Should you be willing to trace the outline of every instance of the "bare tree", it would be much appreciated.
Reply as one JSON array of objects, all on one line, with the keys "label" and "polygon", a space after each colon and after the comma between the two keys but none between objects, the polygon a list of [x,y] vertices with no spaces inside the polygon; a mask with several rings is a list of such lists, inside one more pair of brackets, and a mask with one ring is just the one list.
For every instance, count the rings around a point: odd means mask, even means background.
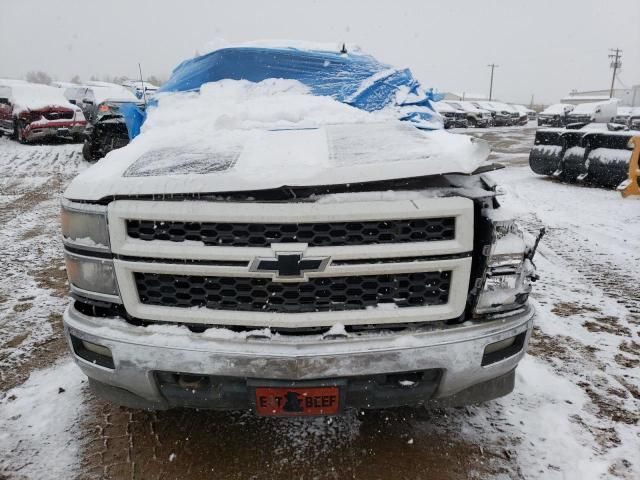
[{"label": "bare tree", "polygon": [[152,75],[147,77],[146,81],[156,86],[160,86],[165,82],[156,76],[154,75]]},{"label": "bare tree", "polygon": [[71,78],[70,82],[76,84],[80,84],[82,83],[81,79],[79,75],[75,75]]},{"label": "bare tree", "polygon": [[112,80],[113,83],[120,85],[128,79],[126,76],[114,76]]},{"label": "bare tree", "polygon": [[52,77],[46,73],[42,71],[31,71],[27,73],[25,77],[28,82],[49,85],[52,81]]}]

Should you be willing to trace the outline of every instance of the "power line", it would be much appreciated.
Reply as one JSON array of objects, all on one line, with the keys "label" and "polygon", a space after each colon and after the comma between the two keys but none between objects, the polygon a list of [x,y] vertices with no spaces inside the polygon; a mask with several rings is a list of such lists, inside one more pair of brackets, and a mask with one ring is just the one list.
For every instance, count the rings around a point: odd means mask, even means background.
[{"label": "power line", "polygon": [[613,72],[610,90],[610,98],[614,97],[613,96],[614,84],[616,77],[616,73],[618,69],[622,66],[621,60],[622,54],[622,50],[617,48],[615,49],[610,49],[611,53],[607,56],[611,59],[610,67],[613,68]]},{"label": "power line", "polygon": [[494,78],[494,69],[500,66],[492,63],[487,66],[491,68],[490,91],[489,94],[489,101],[493,100],[492,99],[493,80]]}]

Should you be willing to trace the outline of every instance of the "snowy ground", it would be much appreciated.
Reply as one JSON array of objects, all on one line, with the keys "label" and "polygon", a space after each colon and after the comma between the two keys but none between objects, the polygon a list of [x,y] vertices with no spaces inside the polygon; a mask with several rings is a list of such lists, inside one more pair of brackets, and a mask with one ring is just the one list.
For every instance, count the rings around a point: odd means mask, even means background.
[{"label": "snowy ground", "polygon": [[544,225],[548,231],[536,260],[542,279],[536,286],[534,298],[538,311],[530,353],[519,366],[514,394],[481,406],[448,410],[404,409],[362,414],[354,413],[335,419],[283,420],[257,418],[249,414],[184,411],[149,413],[114,408],[91,397],[85,379],[69,359],[61,336],[60,315],[66,303],[66,286],[58,234],[57,203],[59,192],[77,172],[85,168],[78,145],[23,146],[0,137],[0,403],[0,479],[119,478],[264,478],[559,479],[640,478],[640,294],[640,199],[621,200],[616,192],[578,186],[567,186],[533,175],[525,163],[533,137],[533,128],[468,130],[492,143],[495,158],[509,166],[494,175],[506,187],[503,202],[518,214],[531,232]]}]

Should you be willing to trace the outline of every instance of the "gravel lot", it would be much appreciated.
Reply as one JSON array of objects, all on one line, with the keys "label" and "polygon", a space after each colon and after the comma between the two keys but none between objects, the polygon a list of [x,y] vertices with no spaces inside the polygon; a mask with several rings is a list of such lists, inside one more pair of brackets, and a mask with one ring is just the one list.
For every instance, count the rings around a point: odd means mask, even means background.
[{"label": "gravel lot", "polygon": [[479,406],[457,409],[402,409],[372,412],[352,412],[340,418],[281,420],[256,417],[247,412],[223,413],[198,411],[142,412],[116,408],[92,398],[85,379],[69,358],[60,330],[67,289],[58,224],[58,197],[73,176],[87,166],[80,154],[81,145],[65,144],[24,146],[0,137],[0,404],[0,480],[66,478],[97,479],[188,479],[282,478],[541,479],[640,478],[640,238],[640,199],[621,199],[617,192],[565,184],[535,176],[526,165],[535,129],[516,127],[463,132],[485,138],[493,145],[493,157],[508,167],[494,174],[506,191],[502,200],[532,233],[544,225],[548,230],[536,261],[542,280],[535,286],[536,326],[529,353],[518,369],[516,391],[508,397]]}]

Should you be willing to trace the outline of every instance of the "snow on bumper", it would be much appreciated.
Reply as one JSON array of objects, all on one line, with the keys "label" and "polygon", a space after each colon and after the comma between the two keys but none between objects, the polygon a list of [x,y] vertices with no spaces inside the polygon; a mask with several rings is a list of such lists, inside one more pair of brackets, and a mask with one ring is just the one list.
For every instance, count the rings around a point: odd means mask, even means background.
[{"label": "snow on bumper", "polygon": [[[524,354],[532,329],[533,308],[528,306],[510,315],[502,315],[483,322],[470,322],[444,329],[417,329],[410,333],[367,333],[339,339],[324,339],[318,336],[275,336],[269,339],[254,339],[222,329],[216,333],[193,333],[185,327],[171,326],[137,327],[118,319],[106,319],[87,316],[70,306],[64,314],[65,334],[111,349],[115,368],[111,369],[94,364],[74,355],[76,361],[85,374],[98,382],[123,389],[151,402],[166,403],[154,377],[154,372],[163,371],[239,378],[296,381],[329,379],[437,369],[443,371],[437,390],[432,398],[445,398],[478,384],[506,375],[514,369]],[[517,353],[488,365],[482,366],[483,354],[487,345],[519,335],[525,334],[524,346]]]}]

